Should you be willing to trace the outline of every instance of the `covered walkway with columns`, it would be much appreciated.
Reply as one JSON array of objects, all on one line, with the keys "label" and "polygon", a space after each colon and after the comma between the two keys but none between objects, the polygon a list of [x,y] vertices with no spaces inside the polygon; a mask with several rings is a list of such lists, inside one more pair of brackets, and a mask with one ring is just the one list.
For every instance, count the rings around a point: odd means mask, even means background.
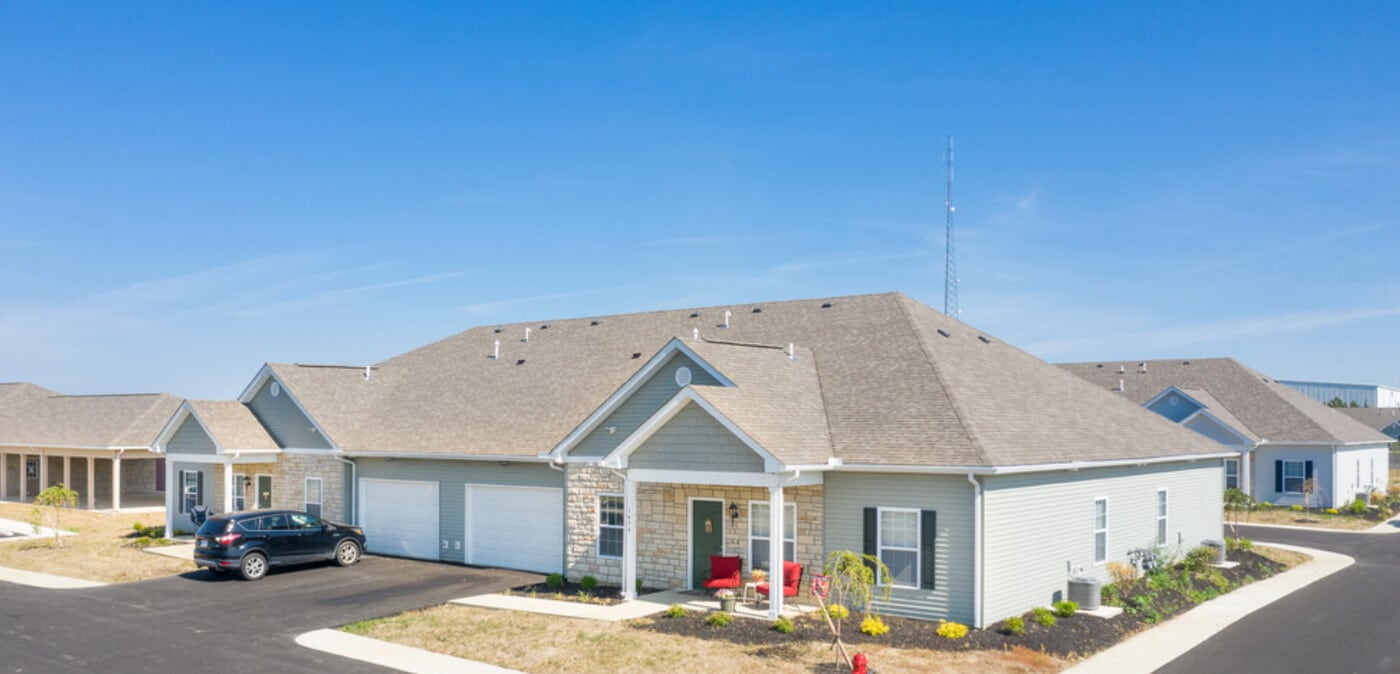
[{"label": "covered walkway with columns", "polygon": [[34,447],[0,447],[0,501],[31,503],[42,489],[61,483],[78,493],[77,507],[92,510],[107,510],[120,513],[124,508],[163,507],[165,487],[163,458],[144,447],[103,449]]}]

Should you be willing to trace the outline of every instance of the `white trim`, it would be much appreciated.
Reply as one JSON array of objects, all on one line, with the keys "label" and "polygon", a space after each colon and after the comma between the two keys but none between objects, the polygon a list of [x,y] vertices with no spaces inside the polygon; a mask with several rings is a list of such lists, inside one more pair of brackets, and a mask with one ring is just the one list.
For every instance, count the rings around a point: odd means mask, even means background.
[{"label": "white trim", "polygon": [[695,548],[693,539],[694,527],[694,503],[698,501],[712,502],[720,504],[720,513],[719,522],[721,547],[720,554],[724,555],[728,552],[725,548],[725,509],[723,499],[718,499],[707,497],[692,497],[687,498],[687,553],[686,557],[687,589],[696,589],[699,585],[693,577]]},{"label": "white trim", "polygon": [[1157,545],[1167,545],[1169,538],[1169,523],[1170,499],[1167,487],[1159,487],[1156,492],[1156,502],[1154,502],[1156,531],[1154,536]]},{"label": "white trim", "polygon": [[1229,424],[1209,412],[1206,408],[1202,407],[1191,414],[1185,417],[1178,423],[1184,426],[1196,418],[1204,418],[1210,421],[1219,427],[1240,440],[1242,445],[1249,447],[1255,444],[1256,441],[1244,435]]},{"label": "white trim", "polygon": [[1007,475],[1042,472],[1074,471],[1099,468],[1152,465],[1166,463],[1188,463],[1203,460],[1226,458],[1238,456],[1238,451],[1221,451],[1212,453],[1135,459],[1123,459],[1063,462],[1050,464],[1029,464],[1006,466],[911,465],[907,464],[858,464],[844,463],[833,469],[856,472],[936,474],[963,475],[970,473],[978,475]]},{"label": "white trim", "polygon": [[268,504],[267,509],[275,509],[274,499],[275,495],[274,493],[275,481],[272,474],[259,473],[255,474],[253,486],[254,488],[254,501],[251,509],[263,509],[259,504],[261,494],[259,488],[259,480],[264,477],[268,478],[269,491]]},{"label": "white trim", "polygon": [[[1110,556],[1109,547],[1109,533],[1110,529],[1109,522],[1109,496],[1100,496],[1093,499],[1093,532],[1091,558],[1094,566],[1106,565]],[[1104,505],[1104,524],[1102,530],[1098,526],[1098,504],[1101,500]],[[1098,559],[1098,536],[1101,531],[1104,537],[1104,556],[1102,560]]]},{"label": "white trim", "polygon": [[1225,489],[1233,488],[1229,486],[1230,474],[1230,464],[1234,462],[1235,468],[1235,489],[1243,489],[1243,483],[1241,479],[1241,472],[1242,462],[1240,458],[1230,458],[1224,460],[1224,471]]},{"label": "white trim", "polygon": [[653,414],[598,463],[605,467],[627,469],[627,458],[640,447],[689,404],[694,403],[722,425],[732,434],[763,459],[766,473],[774,473],[786,470],[783,463],[743,431],[692,388],[686,388],[678,391],[669,401]]},{"label": "white trim", "polygon": [[275,450],[270,452],[236,452],[225,455],[197,454],[170,454],[163,457],[168,461],[177,461],[183,463],[210,464],[217,464],[222,465],[228,463],[239,465],[244,464],[258,464],[275,463],[277,453]]},{"label": "white trim", "polygon": [[[231,473],[233,482],[234,496],[227,510],[230,512],[239,512],[243,510],[247,510],[247,504],[246,495],[247,489],[242,482],[249,477],[244,473],[235,473]],[[237,508],[233,507],[241,497],[243,501],[243,508]]]},{"label": "white trim", "polygon": [[696,484],[722,486],[757,487],[769,487],[777,485],[787,487],[806,486],[822,484],[824,472],[802,473],[794,476],[788,473],[744,473],[631,468],[626,470],[627,476],[638,482],[677,484]]},{"label": "white trim", "polygon": [[[625,553],[626,521],[626,498],[624,493],[600,492],[596,494],[596,523],[594,553],[597,558],[622,560],[624,556],[621,552],[617,555],[605,555],[600,552],[603,528],[618,530],[623,536],[623,548]],[[616,525],[603,523],[603,513],[602,502],[603,498],[612,498],[621,499],[623,506],[622,514],[623,519],[621,523]]]},{"label": "white trim", "polygon": [[[747,503],[748,511],[747,515],[746,550],[747,555],[746,564],[751,573],[754,568],[753,563],[753,543],[756,539],[753,533],[753,525],[759,519],[753,515],[753,510],[756,505],[767,509],[771,506],[768,500],[749,500]],[[797,521],[796,502],[784,499],[784,509],[791,509],[794,536],[789,540],[785,533],[781,536],[784,546],[791,541],[793,548],[793,562],[796,562],[797,538]],[[757,540],[762,540],[771,548],[771,535]],[[784,517],[785,525],[789,513],[785,512]],[[784,561],[786,561],[786,550],[784,550]],[[767,519],[771,520],[771,512]],[[770,570],[772,565],[770,559]]]},{"label": "white trim", "polygon": [[[891,550],[901,552],[913,552],[915,556],[914,573],[914,585],[901,585],[891,576],[889,586],[898,589],[918,590],[922,588],[922,543],[923,539],[922,524],[922,511],[918,508],[894,507],[882,507],[877,507],[876,536],[877,540],[876,551],[876,557],[884,563],[883,552],[887,547]],[[886,512],[894,513],[913,514],[915,523],[915,542],[912,548],[886,546],[883,540],[883,520]]]},{"label": "white trim", "polygon": [[[1303,486],[1307,479],[1307,473],[1306,464],[1312,459],[1300,459],[1281,458],[1275,459],[1282,464],[1280,468],[1280,485],[1281,489],[1278,493],[1284,495],[1304,495]],[[1288,490],[1288,480],[1289,482],[1288,467],[1289,464],[1298,464],[1300,471],[1298,478],[1299,482],[1299,488],[1296,492]]]},{"label": "white trim", "polygon": [[682,353],[727,388],[736,385],[677,338],[673,337],[616,391],[578,426],[550,451],[541,455],[542,457],[555,458],[572,450],[575,445],[595,429],[676,352]]},{"label": "white trim", "polygon": [[455,453],[429,453],[365,452],[338,452],[342,457],[360,459],[409,460],[478,461],[532,463],[548,463],[550,459],[534,455],[475,455]]}]

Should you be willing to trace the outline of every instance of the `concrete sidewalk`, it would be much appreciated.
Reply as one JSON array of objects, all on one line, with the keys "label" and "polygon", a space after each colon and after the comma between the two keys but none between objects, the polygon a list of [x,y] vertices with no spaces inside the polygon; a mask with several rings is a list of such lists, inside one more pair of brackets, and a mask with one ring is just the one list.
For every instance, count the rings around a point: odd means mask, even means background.
[{"label": "concrete sidewalk", "polygon": [[1212,637],[1233,623],[1291,593],[1352,565],[1356,561],[1351,557],[1322,550],[1270,543],[1257,544],[1310,555],[1313,559],[1282,574],[1248,585],[1204,603],[1162,624],[1147,630],[1064,671],[1075,674],[1120,674],[1124,672],[1146,672],[1158,669]]},{"label": "concrete sidewalk", "polygon": [[[611,605],[604,605],[526,596],[518,594],[486,594],[452,600],[451,603],[482,608],[516,611],[611,622],[630,620],[664,612],[672,605],[679,605],[691,612],[718,610],[718,600],[706,594],[673,590],[666,590],[643,595],[634,600]],[[735,616],[768,620],[767,605],[741,603],[736,604]],[[815,609],[815,607],[800,607],[790,602],[784,604],[784,615],[793,617]]]},{"label": "concrete sidewalk", "polygon": [[70,578],[56,575],[4,567],[0,567],[0,582],[6,582],[47,589],[77,589],[103,586],[107,583]]},{"label": "concrete sidewalk", "polygon": [[418,674],[518,674],[522,673],[488,664],[454,657],[351,634],[335,629],[323,629],[302,634],[295,638],[296,643],[306,648],[375,664],[400,671]]}]

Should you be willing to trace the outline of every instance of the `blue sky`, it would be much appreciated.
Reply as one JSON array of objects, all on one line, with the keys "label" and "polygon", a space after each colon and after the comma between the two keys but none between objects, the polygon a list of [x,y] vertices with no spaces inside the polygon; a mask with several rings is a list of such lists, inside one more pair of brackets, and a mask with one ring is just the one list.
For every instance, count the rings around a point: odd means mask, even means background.
[{"label": "blue sky", "polygon": [[190,397],[234,397],[265,361],[371,363],[478,324],[895,290],[941,308],[943,292],[943,143],[956,135],[961,311],[964,320],[1051,361],[1230,355],[1272,376],[1400,384],[1400,274],[1400,3],[1095,3],[821,4],[111,3],[5,2],[0,15],[0,380],[28,380],[66,392],[166,391]]}]

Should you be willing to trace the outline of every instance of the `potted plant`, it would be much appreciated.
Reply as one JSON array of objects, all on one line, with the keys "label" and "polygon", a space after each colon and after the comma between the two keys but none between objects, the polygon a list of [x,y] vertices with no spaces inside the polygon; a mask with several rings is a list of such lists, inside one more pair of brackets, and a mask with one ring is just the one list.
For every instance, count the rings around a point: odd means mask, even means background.
[{"label": "potted plant", "polygon": [[767,582],[767,571],[763,569],[753,569],[751,573],[751,578],[754,583],[763,583]]},{"label": "potted plant", "polygon": [[721,611],[731,613],[735,611],[736,600],[736,596],[734,591],[730,589],[722,589],[715,592],[715,597],[719,599]]}]

